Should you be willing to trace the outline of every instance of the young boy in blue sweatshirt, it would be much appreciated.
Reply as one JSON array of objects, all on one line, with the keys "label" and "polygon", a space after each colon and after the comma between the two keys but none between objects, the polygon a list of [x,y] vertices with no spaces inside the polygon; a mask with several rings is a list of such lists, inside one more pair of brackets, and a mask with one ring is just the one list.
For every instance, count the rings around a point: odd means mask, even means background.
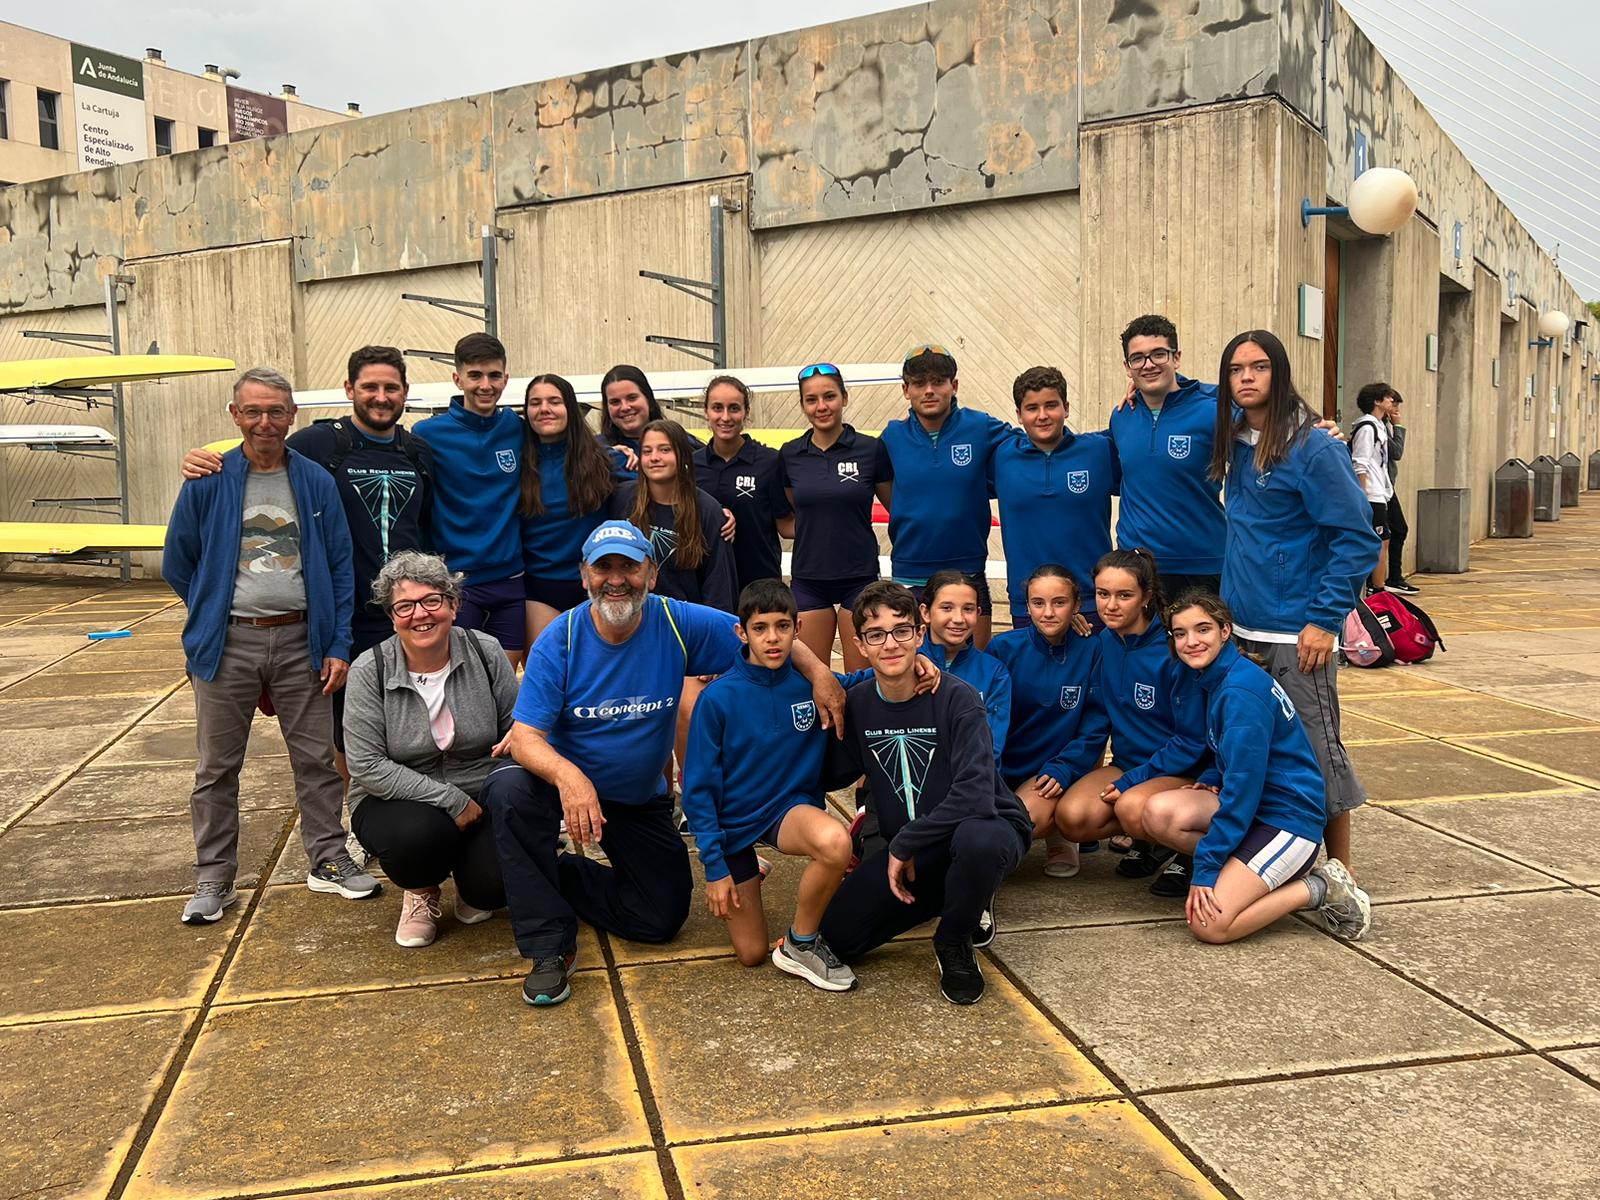
[{"label": "young boy in blue sweatshirt", "polygon": [[526,647],[522,544],[519,512],[525,424],[513,409],[498,407],[507,382],[505,346],[497,339],[482,332],[465,336],[456,344],[454,381],[463,391],[452,398],[448,410],[418,423],[413,430],[432,450],[435,471],[432,523],[433,544],[452,569],[466,573],[467,582],[455,623],[463,628],[483,630],[496,638],[514,663]]},{"label": "young boy in blue sweatshirt", "polygon": [[818,931],[819,921],[849,868],[852,842],[844,826],[826,812],[820,780],[826,735],[818,722],[811,686],[793,668],[789,659],[799,624],[793,594],[779,579],[761,579],[745,587],[740,597],[738,634],[746,649],[736,666],[706,687],[693,711],[681,802],[705,872],[708,905],[712,914],[725,922],[740,962],[755,967],[768,955],[769,942],[756,846],[761,843],[810,860],[801,877],[796,909],[786,935],[770,953],[774,965],[827,991],[852,989],[857,979]]},{"label": "young boy in blue sweatshirt", "polygon": [[956,397],[958,385],[956,360],[941,346],[920,344],[909,352],[903,363],[903,391],[909,410],[906,417],[885,427],[880,438],[893,466],[894,489],[890,515],[891,569],[894,580],[910,587],[919,602],[921,586],[937,571],[954,568],[967,575],[979,593],[979,616],[973,640],[980,650],[988,644],[992,625],[992,601],[985,572],[991,526],[989,465],[994,449],[1011,436],[1012,427],[983,411],[961,408]]},{"label": "young boy in blue sweatshirt", "polygon": [[1223,943],[1245,937],[1295,910],[1314,909],[1332,932],[1358,941],[1370,927],[1370,902],[1336,858],[1317,868],[1324,816],[1322,772],[1294,706],[1286,692],[1234,645],[1231,612],[1216,595],[1196,592],[1169,611],[1172,652],[1199,684],[1207,710],[1207,739],[1216,761],[1191,787],[1157,794],[1145,805],[1144,824],[1151,837],[1194,857],[1186,914],[1191,929],[1202,942]]},{"label": "young boy in blue sweatshirt", "polygon": [[824,782],[845,784],[867,774],[872,807],[887,845],[867,856],[837,891],[823,918],[820,931],[843,960],[852,961],[928,919],[939,918],[933,941],[944,997],[956,1004],[975,1003],[985,990],[971,941],[1002,880],[1019,864],[1033,838],[1032,824],[1020,801],[1000,779],[983,705],[975,690],[958,679],[943,677],[937,691],[917,694],[916,660],[921,631],[918,606],[908,588],[883,580],[865,587],[852,609],[857,640],[873,676],[849,688],[843,740],[829,740]]}]

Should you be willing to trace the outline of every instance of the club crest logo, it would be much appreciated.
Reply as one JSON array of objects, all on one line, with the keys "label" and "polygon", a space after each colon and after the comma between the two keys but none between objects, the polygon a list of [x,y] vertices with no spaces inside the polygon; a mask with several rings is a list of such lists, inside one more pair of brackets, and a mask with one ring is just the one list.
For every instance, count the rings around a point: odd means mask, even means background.
[{"label": "club crest logo", "polygon": [[838,477],[842,481],[859,481],[860,474],[858,462],[853,461],[841,461],[836,464]]},{"label": "club crest logo", "polygon": [[1171,435],[1168,439],[1168,452],[1171,459],[1179,460],[1187,458],[1191,451],[1191,437],[1187,435]]},{"label": "club crest logo", "polygon": [[973,459],[972,446],[969,442],[951,445],[951,462],[958,467],[964,467],[970,465]]},{"label": "club crest logo", "polygon": [[1156,691],[1153,685],[1137,683],[1134,686],[1134,700],[1137,707],[1142,710],[1149,711],[1154,709],[1156,700]]},{"label": "club crest logo", "polygon": [[515,473],[518,468],[516,451],[509,449],[501,449],[496,451],[496,462],[503,473]]},{"label": "club crest logo", "polygon": [[1273,472],[1268,471],[1257,474],[1255,481],[1255,486],[1259,489],[1266,489],[1269,485]]},{"label": "club crest logo", "polygon": [[814,700],[791,704],[793,725],[796,731],[807,732],[814,726],[816,719],[816,710]]},{"label": "club crest logo", "polygon": [[1069,471],[1066,478],[1068,490],[1074,494],[1082,494],[1087,491],[1090,483],[1090,473],[1084,469],[1077,471]]},{"label": "club crest logo", "polygon": [[736,479],[736,491],[740,497],[752,497],[756,488],[756,477],[752,475],[738,475]]},{"label": "club crest logo", "polygon": [[1082,687],[1078,685],[1063,686],[1061,690],[1060,705],[1063,710],[1074,710],[1080,703]]}]

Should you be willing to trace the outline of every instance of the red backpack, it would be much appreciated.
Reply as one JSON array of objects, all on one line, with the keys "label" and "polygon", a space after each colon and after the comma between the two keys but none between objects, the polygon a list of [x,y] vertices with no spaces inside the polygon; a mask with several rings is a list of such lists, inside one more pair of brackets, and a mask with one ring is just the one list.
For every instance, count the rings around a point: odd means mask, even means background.
[{"label": "red backpack", "polygon": [[1392,647],[1394,660],[1403,663],[1423,662],[1432,657],[1435,649],[1446,650],[1445,645],[1434,623],[1427,613],[1401,595],[1386,591],[1378,591],[1367,597],[1363,603],[1381,625]]}]

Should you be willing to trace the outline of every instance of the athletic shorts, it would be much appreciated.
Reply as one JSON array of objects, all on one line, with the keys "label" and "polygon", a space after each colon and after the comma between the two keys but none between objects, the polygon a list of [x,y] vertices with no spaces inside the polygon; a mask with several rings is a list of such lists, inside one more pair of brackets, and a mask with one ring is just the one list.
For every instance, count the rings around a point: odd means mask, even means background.
[{"label": "athletic shorts", "polygon": [[1375,533],[1383,540],[1388,540],[1388,502],[1379,503],[1373,502],[1370,506],[1372,517],[1372,526]]},{"label": "athletic shorts", "polygon": [[590,597],[580,580],[543,578],[525,574],[522,578],[525,601],[541,603],[561,613],[579,605]]},{"label": "athletic shorts", "polygon": [[725,853],[724,859],[735,887],[759,875],[759,865],[756,847],[763,845],[776,849],[780,829],[789,812],[798,807],[815,805],[803,798],[795,798],[757,838],[752,844],[738,850]]},{"label": "athletic shorts", "polygon": [[1265,882],[1271,890],[1275,890],[1308,874],[1316,863],[1321,844],[1295,835],[1259,821],[1254,821],[1231,857],[1237,859]]},{"label": "athletic shorts", "polygon": [[1326,811],[1328,820],[1365,804],[1367,797],[1340,738],[1340,711],[1337,689],[1336,655],[1320,670],[1307,674],[1299,670],[1297,647],[1294,643],[1266,642],[1237,638],[1239,648],[1258,656],[1271,677],[1287,694],[1294,705],[1323,772],[1325,787]]},{"label": "athletic shorts", "polygon": [[526,646],[525,588],[521,575],[512,578],[487,583],[466,585],[455,623],[462,628],[480,630],[493,636],[507,652],[521,652]]},{"label": "athletic shorts", "polygon": [[[980,616],[991,617],[993,612],[993,604],[988,579],[982,571],[975,573],[962,572],[964,577],[977,593],[978,611]],[[907,585],[920,606],[923,602],[924,585]]]},{"label": "athletic shorts", "polygon": [[792,579],[791,586],[798,612],[814,611],[838,607],[849,610],[866,586],[877,581],[878,576],[869,576],[832,580],[813,580],[796,577]]}]

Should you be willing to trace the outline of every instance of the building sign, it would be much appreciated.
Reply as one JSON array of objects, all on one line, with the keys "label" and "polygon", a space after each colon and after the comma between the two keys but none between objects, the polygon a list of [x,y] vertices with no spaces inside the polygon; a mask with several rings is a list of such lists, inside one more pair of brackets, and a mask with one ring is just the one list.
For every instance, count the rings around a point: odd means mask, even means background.
[{"label": "building sign", "polygon": [[70,46],[72,58],[79,166],[85,170],[138,160],[149,157],[143,64],[139,61],[74,43]]},{"label": "building sign", "polygon": [[259,137],[271,136],[287,133],[287,107],[284,99],[228,85],[226,90],[227,98],[229,142],[234,142]]}]

